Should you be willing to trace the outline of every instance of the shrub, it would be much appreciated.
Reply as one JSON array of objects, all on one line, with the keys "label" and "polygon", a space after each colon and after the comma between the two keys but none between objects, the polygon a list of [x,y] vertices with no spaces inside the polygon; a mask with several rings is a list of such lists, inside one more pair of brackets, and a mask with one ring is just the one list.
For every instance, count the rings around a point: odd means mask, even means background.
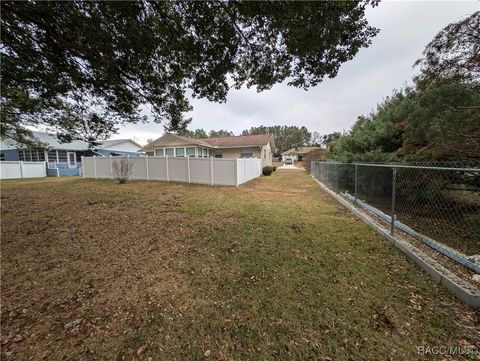
[{"label": "shrub", "polygon": [[122,159],[120,160],[115,160],[112,165],[113,175],[115,179],[117,179],[120,184],[126,183],[126,182],[130,180],[131,175],[133,166],[132,165],[129,161],[128,159]]},{"label": "shrub", "polygon": [[275,166],[273,166],[273,171],[274,173],[277,169],[277,167]]},{"label": "shrub", "polygon": [[273,167],[271,166],[265,166],[264,168],[263,166],[262,174],[265,176],[269,176],[271,175],[273,171]]}]

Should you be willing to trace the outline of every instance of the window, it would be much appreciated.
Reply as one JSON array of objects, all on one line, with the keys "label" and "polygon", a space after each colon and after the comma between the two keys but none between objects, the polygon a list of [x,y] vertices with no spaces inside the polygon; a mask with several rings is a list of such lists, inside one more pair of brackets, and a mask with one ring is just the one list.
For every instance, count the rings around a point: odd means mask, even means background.
[{"label": "window", "polygon": [[265,148],[264,150],[264,157],[266,160],[267,156],[267,152]]},{"label": "window", "polygon": [[159,156],[163,157],[164,155],[164,149],[155,149],[155,156]]},{"label": "window", "polygon": [[222,154],[215,154],[215,158],[222,158],[223,157]]},{"label": "window", "polygon": [[44,151],[38,151],[38,161],[43,161],[41,162],[45,161],[45,155]]},{"label": "window", "polygon": [[240,155],[240,158],[252,158],[252,152],[246,152],[242,151]]},{"label": "window", "polygon": [[165,155],[168,156],[174,156],[174,148],[166,148],[165,151]]},{"label": "window", "polygon": [[185,149],[183,148],[175,148],[175,156],[178,157],[184,157],[185,155]]},{"label": "window", "polygon": [[189,157],[195,157],[195,147],[187,147],[186,150],[186,155]]},{"label": "window", "polygon": [[0,161],[5,161],[5,154],[4,153],[0,153]]}]

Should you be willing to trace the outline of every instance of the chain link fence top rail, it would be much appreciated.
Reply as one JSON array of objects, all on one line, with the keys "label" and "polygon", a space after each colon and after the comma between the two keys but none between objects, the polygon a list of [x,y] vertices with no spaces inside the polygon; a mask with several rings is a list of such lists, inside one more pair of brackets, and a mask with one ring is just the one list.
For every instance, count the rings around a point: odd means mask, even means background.
[{"label": "chain link fence top rail", "polygon": [[311,171],[313,176],[332,190],[340,194],[354,203],[361,204],[368,210],[381,214],[378,210],[391,217],[393,213],[395,220],[430,238],[467,255],[479,255],[480,248],[480,164],[437,163],[419,164],[387,164],[312,162]]}]

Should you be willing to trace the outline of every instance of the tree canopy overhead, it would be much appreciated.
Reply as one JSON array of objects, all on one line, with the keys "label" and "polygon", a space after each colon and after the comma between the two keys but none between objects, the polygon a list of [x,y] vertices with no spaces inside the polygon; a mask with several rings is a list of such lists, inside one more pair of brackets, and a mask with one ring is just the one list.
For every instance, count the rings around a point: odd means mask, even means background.
[{"label": "tree canopy overhead", "polygon": [[344,2],[295,2],[277,1],[253,2],[216,0],[203,2],[185,1],[146,1],[124,2],[89,1],[53,2],[34,1],[24,2],[2,1],[1,48],[2,65],[1,69],[2,137],[20,138],[27,126],[49,125],[68,138],[83,138],[91,142],[97,136],[108,136],[120,122],[137,122],[142,120],[141,105],[150,106],[155,122],[164,122],[167,131],[184,130],[190,121],[183,114],[191,109],[186,94],[218,102],[225,102],[230,87],[253,86],[259,91],[269,89],[275,84],[287,80],[289,85],[307,89],[320,83],[324,77],[335,77],[341,64],[351,59],[363,47],[367,47],[378,30],[368,25],[365,16],[366,5],[375,6],[376,1]]}]

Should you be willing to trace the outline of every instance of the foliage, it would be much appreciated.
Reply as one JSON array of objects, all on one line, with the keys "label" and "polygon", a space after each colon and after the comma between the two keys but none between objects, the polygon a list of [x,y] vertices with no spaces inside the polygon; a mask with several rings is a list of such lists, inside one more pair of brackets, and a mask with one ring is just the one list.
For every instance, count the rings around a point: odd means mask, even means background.
[{"label": "foliage", "polygon": [[115,179],[117,179],[120,184],[122,184],[126,183],[130,180],[133,168],[133,164],[127,159],[123,159],[117,160],[118,159],[114,160],[112,165],[113,175]]},{"label": "foliage", "polygon": [[[352,59],[361,48],[368,46],[378,30],[368,25],[364,12],[368,5],[376,6],[376,1],[344,2],[258,2],[213,0],[206,2],[178,1],[153,2],[147,1],[123,2],[89,1],[54,2],[33,1],[25,2],[1,1],[1,46],[2,120],[8,125],[2,128],[2,137],[20,138],[28,126],[49,125],[67,136],[92,140],[83,131],[85,122],[90,133],[111,133],[120,122],[134,123],[145,120],[141,113],[142,106],[149,105],[155,122],[164,122],[166,131],[183,131],[191,121],[182,115],[192,109],[186,96],[187,89],[196,97],[218,102],[225,102],[230,87],[253,86],[262,91],[288,79],[289,85],[307,89],[320,83],[324,77],[335,77],[342,63]],[[80,118],[72,107],[96,102],[102,107],[88,106]]]},{"label": "foliage", "polygon": [[404,156],[406,160],[426,159],[441,160],[462,160],[467,161],[480,160],[480,86],[467,85],[458,83],[446,83],[432,87],[418,93],[415,99],[413,110],[405,120],[397,126],[404,131],[402,148],[398,150],[399,155]]},{"label": "foliage", "polygon": [[277,169],[277,168],[278,167],[274,166],[272,168],[274,173]]},{"label": "foliage", "polygon": [[309,144],[311,136],[311,134],[308,129],[304,126],[299,127],[297,126],[264,126],[263,125],[256,127],[251,127],[250,129],[242,131],[242,135],[268,134],[272,134],[274,136],[275,144],[278,152],[274,154],[277,155],[291,148],[304,146]]},{"label": "foliage", "polygon": [[209,133],[209,136],[210,138],[215,137],[227,137],[234,136],[234,133],[230,131],[221,129],[217,131],[213,130],[212,129]]},{"label": "foliage", "polygon": [[328,157],[341,161],[392,161],[395,157],[395,153],[402,145],[402,130],[397,128],[397,124],[404,120],[411,112],[412,108],[412,100],[415,96],[415,92],[411,89],[407,89],[403,91],[396,91],[391,97],[387,97],[383,102],[378,105],[376,110],[367,116],[360,116],[354,125],[351,130],[341,135],[338,133],[327,137]]},{"label": "foliage", "polygon": [[183,135],[191,138],[198,139],[202,139],[218,137],[227,137],[234,136],[234,132],[222,129],[221,129],[217,131],[215,130],[211,130],[208,134],[204,129],[200,129],[190,130],[186,129],[178,134]]},{"label": "foliage", "polygon": [[317,131],[313,131],[312,133],[311,131],[311,137],[309,142],[310,146],[315,146],[320,147],[324,145],[324,137],[321,133]]},{"label": "foliage", "polygon": [[178,134],[181,135],[191,138],[198,139],[203,139],[208,138],[208,133],[203,129],[198,129],[192,130],[186,129],[182,131],[179,131]]},{"label": "foliage", "polygon": [[311,162],[313,161],[317,161],[324,160],[325,158],[325,153],[326,153],[325,149],[316,149],[307,153],[304,158],[305,162],[304,163],[304,167],[306,171],[310,173],[311,167]]},{"label": "foliage", "polygon": [[417,60],[416,65],[420,65],[421,75],[417,78],[422,89],[438,82],[444,83],[445,79],[455,82],[480,83],[480,53],[479,49],[480,37],[480,10],[473,14],[455,23],[450,24],[439,32],[427,46],[423,52],[424,58]]},{"label": "foliage", "polygon": [[382,101],[373,112],[366,116],[360,116],[352,128],[343,134],[336,133],[326,136],[324,141],[328,150],[328,158],[344,162],[359,161],[382,162],[430,160],[460,160],[464,162],[480,161],[480,67],[478,46],[480,13],[478,12],[468,18],[449,25],[438,33],[424,51],[425,58],[417,62],[421,67],[421,74],[414,79],[416,87],[394,92],[392,96]]},{"label": "foliage", "polygon": [[273,172],[274,171],[272,166],[264,166],[262,170],[262,174],[265,176],[270,176]]}]

